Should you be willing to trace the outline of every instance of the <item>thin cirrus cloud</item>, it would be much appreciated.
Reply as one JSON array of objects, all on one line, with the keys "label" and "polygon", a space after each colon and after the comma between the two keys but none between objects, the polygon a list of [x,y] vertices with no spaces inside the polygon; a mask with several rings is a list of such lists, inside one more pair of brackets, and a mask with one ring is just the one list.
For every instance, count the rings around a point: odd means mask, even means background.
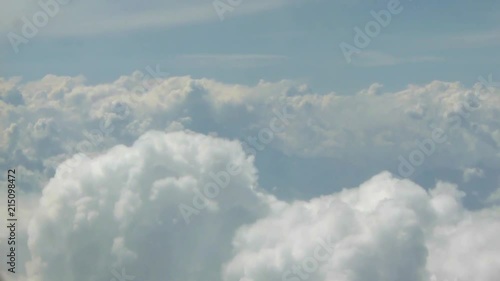
[{"label": "thin cirrus cloud", "polygon": [[398,57],[387,53],[374,51],[362,51],[353,58],[353,64],[359,66],[367,67],[386,66],[391,66],[403,64],[424,63],[430,63],[443,62],[444,58],[432,56],[422,56],[402,57]]},{"label": "thin cirrus cloud", "polygon": [[260,67],[279,63],[287,60],[288,56],[269,54],[187,54],[178,56],[174,59],[174,63],[177,63],[183,66],[196,67],[214,67],[218,68],[222,67],[226,68],[243,67],[241,68],[254,67]]},{"label": "thin cirrus cloud", "polygon": [[461,32],[453,31],[448,31],[438,35],[431,33],[425,35],[415,36],[417,35],[407,36],[407,34],[389,35],[387,36],[392,40],[397,42],[406,48],[410,48],[417,45],[420,50],[425,51],[458,50],[456,49],[478,49],[495,47],[500,45],[500,28],[496,27],[492,28],[479,28],[475,30],[459,31]]},{"label": "thin cirrus cloud", "polygon": [[[125,1],[109,1],[103,5],[101,1],[70,1],[66,4],[61,4],[55,14],[51,16],[47,25],[43,30],[45,35],[57,37],[78,36],[85,36],[157,28],[169,28],[178,26],[208,22],[215,22],[220,20],[212,1],[198,1],[187,2],[181,1],[155,1],[147,2]],[[251,14],[274,9],[284,6],[288,2],[281,0],[262,1],[244,1],[240,4],[233,7],[225,13],[225,17]],[[18,4],[10,10],[17,11],[6,16],[0,27],[3,31],[17,31],[15,22],[19,22],[24,15],[29,19],[38,11],[44,11],[41,7],[27,1],[24,5]]]},{"label": "thin cirrus cloud", "polygon": [[456,34],[452,34],[444,35],[439,38],[433,38],[429,40],[429,43],[433,41],[432,45],[437,46],[444,48],[449,48],[453,49],[460,48],[471,48],[494,47],[500,45],[500,28],[494,28],[496,29],[482,30],[464,32]]}]

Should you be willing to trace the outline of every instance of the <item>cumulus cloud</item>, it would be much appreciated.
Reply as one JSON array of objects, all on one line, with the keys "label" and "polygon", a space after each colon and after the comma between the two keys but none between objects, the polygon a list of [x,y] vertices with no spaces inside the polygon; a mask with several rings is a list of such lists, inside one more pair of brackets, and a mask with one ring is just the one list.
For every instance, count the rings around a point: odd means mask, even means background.
[{"label": "cumulus cloud", "polygon": [[[59,168],[44,190],[27,232],[30,261],[26,264],[28,280],[38,281],[55,280],[111,280],[118,272],[143,280],[242,280],[265,281],[276,280],[349,281],[388,280],[463,280],[494,281],[500,273],[500,245],[496,238],[500,233],[500,210],[496,206],[470,211],[461,204],[465,194],[454,185],[442,182],[429,191],[410,181],[396,178],[386,171],[357,187],[305,201],[299,200],[288,202],[278,200],[260,188],[252,156],[246,154],[238,142],[185,131],[165,133],[154,131],[145,134],[130,146],[119,145],[100,155],[84,161],[79,169],[65,174]],[[213,176],[227,169],[227,163],[234,163],[242,169],[230,177],[227,185],[211,198],[203,197],[206,204],[188,225],[181,220],[180,204],[192,205],[193,198],[205,193],[204,188],[215,181]]]},{"label": "cumulus cloud", "polygon": [[[27,265],[27,278],[32,281],[53,280],[112,280],[114,270],[121,271],[123,267],[127,273],[143,280],[217,280],[219,275],[219,265],[230,256],[230,240],[235,229],[244,223],[248,223],[263,215],[273,205],[274,199],[258,190],[256,170],[253,165],[253,157],[244,154],[239,143],[188,132],[149,132],[137,140],[131,147],[117,146],[104,154],[81,162],[79,168],[69,173],[64,173],[59,169],[44,189],[40,201],[40,206],[30,224],[28,231],[28,242],[31,258]],[[220,189],[215,196],[205,190],[218,174],[226,169],[227,163],[232,163],[239,168]],[[198,207],[189,224],[185,224],[179,208],[182,204]]]},{"label": "cumulus cloud", "polygon": [[495,208],[474,212],[466,211],[461,202],[464,193],[457,190],[456,186],[440,182],[430,193],[410,181],[397,179],[386,172],[376,176],[357,188],[347,189],[339,193],[310,200],[293,202],[250,225],[240,228],[233,241],[235,255],[224,267],[224,280],[282,280],[297,281],[301,280],[322,281],[331,280],[354,281],[379,280],[496,280],[500,273],[500,245],[494,237],[500,233],[499,209]]},{"label": "cumulus cloud", "polygon": [[[49,75],[35,82],[12,78],[0,80],[0,168],[16,168],[22,176],[17,181],[26,214],[19,232],[21,271],[26,280],[109,280],[122,269],[138,278],[185,280],[245,280],[264,281],[282,278],[298,281],[307,273],[309,280],[392,280],[454,280],[471,279],[489,281],[498,274],[498,246],[491,241],[498,233],[498,186],[500,130],[498,89],[436,81],[425,85],[411,85],[400,91],[387,93],[379,83],[351,95],[319,94],[293,81],[261,82],[251,86],[187,77],[152,78],[137,72],[109,83],[89,84],[83,76],[69,77]],[[431,137],[434,128],[440,128],[447,140],[437,144],[411,177],[414,182],[397,180],[385,172],[356,188],[340,191],[341,187],[354,186],[384,169],[397,175],[400,156],[405,157],[422,148],[417,144]],[[265,129],[277,125],[273,120],[279,120],[281,129],[265,144],[259,137]],[[221,191],[203,207],[199,198],[206,190],[218,186]],[[453,173],[461,187],[433,181],[446,178]],[[231,175],[228,163],[238,163],[242,170]],[[335,251],[317,250],[321,244],[333,243]],[[299,274],[293,272],[304,267],[315,267],[314,260],[318,269]],[[481,194],[473,210],[465,203]],[[430,180],[414,183],[424,173]],[[227,176],[232,180],[228,187],[221,187]],[[323,258],[313,260],[316,249]]]},{"label": "cumulus cloud", "polygon": [[[498,89],[476,85],[470,88],[457,83],[435,81],[425,85],[410,85],[401,91],[386,92],[381,84],[374,84],[362,91],[348,95],[314,93],[307,86],[290,81],[267,82],[261,81],[255,85],[227,84],[208,79],[196,79],[189,77],[151,77],[139,71],[112,82],[94,85],[86,82],[84,76],[70,77],[48,75],[40,80],[23,82],[20,78],[0,79],[0,126],[4,129],[0,139],[0,166],[7,167],[7,163],[17,163],[42,180],[22,183],[24,189],[39,190],[53,174],[56,167],[63,161],[78,153],[89,155],[98,154],[118,144],[129,145],[148,130],[174,131],[184,129],[244,141],[257,155],[257,164],[261,169],[263,185],[270,188],[274,185],[287,186],[292,182],[295,194],[303,193],[302,189],[314,176],[321,188],[314,194],[325,194],[330,191],[331,181],[335,179],[335,188],[360,184],[360,178],[366,178],[382,170],[397,173],[403,156],[408,162],[411,153],[421,149],[418,144],[431,137],[436,128],[442,132],[445,142],[435,143],[422,164],[416,166],[412,179],[429,178],[425,183],[429,187],[436,178],[443,177],[456,182],[461,181],[464,169],[471,167],[493,171],[484,175],[487,182],[490,176],[498,173],[499,161],[498,147],[500,143],[500,97]],[[283,131],[274,135],[271,142],[264,145],[257,139],[258,144],[252,144],[251,138],[259,135],[259,131],[269,126],[277,111],[283,115],[284,110],[295,117],[289,119]],[[481,199],[486,199],[495,187],[486,184]],[[276,177],[280,173],[285,173],[293,179],[285,183],[285,177]]]}]

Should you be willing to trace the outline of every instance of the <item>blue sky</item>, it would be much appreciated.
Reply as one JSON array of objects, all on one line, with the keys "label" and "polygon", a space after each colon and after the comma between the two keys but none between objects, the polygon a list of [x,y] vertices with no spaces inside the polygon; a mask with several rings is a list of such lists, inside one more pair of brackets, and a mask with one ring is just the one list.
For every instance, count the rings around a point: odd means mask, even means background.
[{"label": "blue sky", "polygon": [[[264,3],[255,0],[257,8],[249,1],[244,1],[232,11],[227,12],[223,21],[219,19],[211,1],[191,1],[182,5],[165,5],[158,1],[109,1],[103,4],[93,1],[86,3],[72,1],[61,9],[37,35],[26,44],[21,45],[19,54],[14,54],[7,38],[3,34],[0,76],[22,76],[28,79],[40,78],[49,73],[60,75],[84,75],[91,81],[100,82],[114,80],[119,76],[158,63],[163,70],[174,75],[189,75],[245,84],[253,84],[261,79],[272,81],[291,79],[307,82],[315,91],[347,93],[361,89],[375,82],[382,83],[389,89],[399,89],[411,83],[422,84],[433,80],[456,81],[471,85],[480,74],[493,72],[500,61],[497,51],[500,44],[500,3],[496,1],[401,1],[402,13],[393,16],[391,21],[372,41],[351,64],[346,62],[339,47],[340,42],[352,43],[355,25],[362,28],[372,19],[369,11],[386,9],[388,1],[272,1]],[[124,20],[128,14],[137,14],[138,18],[151,16],[152,10],[160,20],[143,23],[139,20]],[[18,16],[31,16],[41,8],[32,4],[19,9]],[[3,22],[2,31],[20,33],[20,25]],[[188,16],[190,9],[200,9],[203,17]],[[97,28],[85,27],[94,21]],[[71,15],[78,10],[78,16]],[[168,20],[176,14],[176,19]]]}]

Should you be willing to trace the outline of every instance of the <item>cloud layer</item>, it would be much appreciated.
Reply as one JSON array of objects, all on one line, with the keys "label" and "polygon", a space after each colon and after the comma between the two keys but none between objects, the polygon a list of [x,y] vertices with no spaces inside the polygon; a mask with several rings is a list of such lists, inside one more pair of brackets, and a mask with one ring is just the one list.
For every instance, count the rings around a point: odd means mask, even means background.
[{"label": "cloud layer", "polygon": [[[45,188],[27,232],[30,260],[27,265],[27,280],[109,280],[119,271],[139,279],[154,280],[237,280],[269,281],[274,280],[305,280],[318,281],[335,280],[356,281],[379,280],[466,280],[493,281],[500,273],[500,245],[496,238],[500,233],[500,213],[497,205],[472,212],[464,207],[461,201],[465,194],[454,185],[443,183],[428,191],[412,182],[395,178],[385,171],[358,187],[306,201],[281,202],[259,188],[252,156],[246,155],[239,143],[190,132],[148,132],[130,147],[118,146],[101,155],[83,162],[77,171],[62,174],[59,169]],[[215,196],[203,197],[205,186],[218,181],[213,177],[225,170],[228,162],[241,168]],[[195,196],[203,198],[203,205],[187,225],[182,219],[181,204],[193,205]]]},{"label": "cloud layer", "polygon": [[[38,81],[24,82],[18,78],[0,79],[0,126],[4,129],[0,141],[0,167],[6,168],[8,163],[17,163],[28,180],[22,184],[27,189],[39,189],[53,174],[55,168],[64,160],[78,153],[90,155],[104,151],[118,144],[130,144],[148,130],[176,131],[184,128],[207,134],[213,134],[232,139],[240,139],[248,152],[255,153],[263,175],[264,186],[269,187],[289,184],[273,176],[278,168],[290,176],[304,172],[303,178],[316,177],[323,188],[316,193],[324,194],[334,174],[337,188],[359,184],[352,170],[364,179],[384,169],[412,179],[428,178],[431,185],[437,170],[441,176],[454,181],[470,180],[462,175],[466,169],[482,169],[485,188],[477,191],[484,200],[498,185],[498,179],[500,132],[500,98],[498,89],[485,87],[478,84],[471,88],[455,83],[435,81],[426,85],[411,85],[399,92],[385,92],[380,84],[375,84],[357,93],[342,95],[337,93],[317,94],[304,85],[291,81],[261,82],[253,86],[226,84],[211,80],[186,77],[164,78],[158,68],[151,67],[143,72],[139,71],[110,83],[93,85],[86,83],[84,77],[65,77],[49,75]],[[269,144],[262,140],[262,129],[270,127],[270,122],[278,116],[293,116],[285,119],[283,130],[273,135]],[[433,141],[434,133],[438,133],[443,142]],[[334,167],[330,170],[320,173],[322,167]],[[411,162],[411,167],[402,167],[404,161]],[[305,185],[300,178],[292,181]],[[472,180],[467,188],[475,188]]]},{"label": "cloud layer", "polygon": [[[476,85],[472,89],[457,83],[435,81],[426,85],[411,85],[399,92],[385,92],[379,83],[352,95],[315,93],[306,86],[291,81],[261,82],[253,86],[221,83],[213,80],[178,77],[163,78],[153,75],[159,69],[149,68],[148,73],[136,72],[110,83],[91,85],[82,77],[65,77],[49,75],[38,81],[25,82],[18,78],[1,78],[0,83],[0,168],[19,170],[18,186],[24,213],[18,236],[20,247],[20,280],[110,280],[123,271],[143,280],[227,280],[261,281],[274,280],[351,281],[380,280],[467,280],[491,281],[500,274],[499,246],[494,239],[500,234],[498,202],[498,179],[500,132],[500,102],[497,89]],[[422,161],[409,176],[413,181],[400,179],[401,156],[411,163],[419,154]],[[456,185],[434,180],[447,178],[449,174],[456,175]],[[472,197],[480,197],[472,210],[465,202]],[[430,179],[425,185],[417,183],[424,174]]]}]

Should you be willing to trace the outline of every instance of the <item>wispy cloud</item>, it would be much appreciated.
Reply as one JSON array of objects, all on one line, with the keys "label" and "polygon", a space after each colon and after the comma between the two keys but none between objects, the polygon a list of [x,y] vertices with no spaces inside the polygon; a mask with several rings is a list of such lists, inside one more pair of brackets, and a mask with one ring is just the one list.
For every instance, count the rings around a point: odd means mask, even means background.
[{"label": "wispy cloud", "polygon": [[250,67],[258,67],[280,62],[287,60],[289,58],[283,55],[269,54],[187,54],[183,55],[179,55],[176,59],[176,62],[186,65],[186,64],[195,67],[232,67],[230,68],[239,67],[245,68]]},{"label": "wispy cloud", "polygon": [[397,57],[387,53],[372,51],[363,51],[353,59],[353,64],[359,66],[365,67],[384,66],[389,66],[394,65],[415,63],[436,62],[440,62],[445,60],[439,57],[431,56],[424,56],[402,57]]},{"label": "wispy cloud", "polygon": [[491,30],[475,32],[470,32],[454,35],[444,37],[444,41],[446,42],[447,47],[454,48],[460,47],[461,48],[481,47],[494,46],[500,45],[500,29],[494,29],[496,30]]},{"label": "wispy cloud", "polygon": [[500,28],[490,28],[492,29],[470,31],[454,32],[433,33],[417,36],[412,35],[408,37],[400,35],[391,36],[391,39],[401,43],[401,47],[408,48],[417,46],[421,50],[441,50],[464,49],[486,48],[500,46]]},{"label": "wispy cloud", "polygon": [[[51,36],[59,37],[104,34],[134,30],[140,30],[148,28],[169,28],[177,26],[209,22],[216,22],[220,20],[214,7],[212,1],[193,0],[188,2],[170,0],[164,1],[153,1],[148,3],[127,1],[110,1],[104,4],[100,1],[90,0],[83,2],[70,1],[68,5],[60,6],[61,10],[53,24],[49,24],[44,33]],[[244,2],[226,13],[228,17],[246,15],[278,8],[288,4],[283,0],[256,0]],[[20,9],[18,14],[12,15],[5,21],[0,23],[0,31],[13,31],[13,22],[19,21],[23,15],[31,15]]]}]

